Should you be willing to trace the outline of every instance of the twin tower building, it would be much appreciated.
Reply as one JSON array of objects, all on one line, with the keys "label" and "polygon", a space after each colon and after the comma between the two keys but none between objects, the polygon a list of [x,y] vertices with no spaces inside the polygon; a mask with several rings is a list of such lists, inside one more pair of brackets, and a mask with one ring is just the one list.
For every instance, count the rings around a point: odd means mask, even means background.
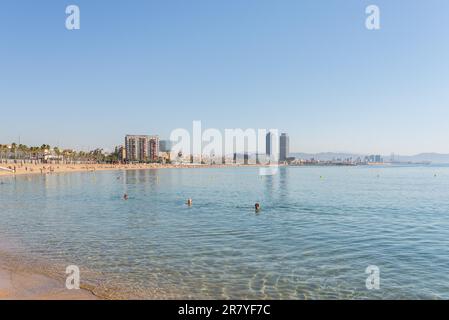
[{"label": "twin tower building", "polygon": [[[289,156],[289,137],[286,133],[282,133],[280,137],[279,138],[279,161],[282,162],[287,161],[287,160]],[[274,151],[273,150],[273,140],[275,137],[274,133],[268,132],[266,135],[266,154],[267,156],[271,156]]]}]

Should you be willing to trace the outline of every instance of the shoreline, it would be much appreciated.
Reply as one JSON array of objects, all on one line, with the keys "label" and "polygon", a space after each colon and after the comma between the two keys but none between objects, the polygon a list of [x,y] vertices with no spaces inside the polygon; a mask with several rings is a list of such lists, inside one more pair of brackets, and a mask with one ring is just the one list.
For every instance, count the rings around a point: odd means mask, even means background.
[{"label": "shoreline", "polygon": [[0,300],[93,300],[102,299],[86,288],[81,288],[78,290],[69,290],[65,288],[65,283],[40,273],[14,269],[0,265]]},{"label": "shoreline", "polygon": [[80,289],[68,290],[65,284],[66,276],[65,272],[61,273],[60,270],[66,271],[62,266],[50,264],[41,261],[18,252],[21,251],[16,241],[12,242],[6,238],[0,237],[0,300],[103,300],[106,298],[97,294],[88,284],[80,283]]},{"label": "shoreline", "polygon": [[158,169],[168,169],[191,168],[219,168],[252,167],[264,167],[268,165],[252,164],[245,165],[243,164],[165,164],[2,164],[0,167],[10,169],[15,169],[15,172],[13,171],[0,170],[0,177],[8,177],[22,175],[43,175],[57,173],[87,172],[104,171],[135,170]]}]

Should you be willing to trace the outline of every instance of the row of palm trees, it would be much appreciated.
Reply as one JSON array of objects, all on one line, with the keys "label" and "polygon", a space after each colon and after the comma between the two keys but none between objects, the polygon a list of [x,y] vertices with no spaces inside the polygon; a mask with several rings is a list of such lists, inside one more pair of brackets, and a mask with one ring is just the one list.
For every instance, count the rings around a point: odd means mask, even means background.
[{"label": "row of palm trees", "polygon": [[0,161],[7,160],[12,160],[35,161],[44,162],[46,158],[54,159],[53,161],[69,163],[78,162],[95,162],[97,163],[118,161],[118,149],[116,148],[115,152],[110,154],[105,154],[102,148],[98,148],[87,152],[68,149],[61,150],[60,148],[56,147],[51,148],[47,143],[40,146],[29,146],[21,144],[12,143],[11,145],[0,144]]}]

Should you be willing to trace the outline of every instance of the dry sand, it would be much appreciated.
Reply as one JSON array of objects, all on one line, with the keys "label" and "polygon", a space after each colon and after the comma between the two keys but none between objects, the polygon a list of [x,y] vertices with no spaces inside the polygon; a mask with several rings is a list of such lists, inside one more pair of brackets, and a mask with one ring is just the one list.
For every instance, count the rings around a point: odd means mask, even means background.
[{"label": "dry sand", "polygon": [[143,169],[170,167],[175,167],[170,165],[152,164],[82,164],[14,164],[8,163],[10,164],[0,164],[0,167],[15,170],[15,172],[0,169],[0,175],[11,175],[34,174],[64,173],[73,172],[91,171],[112,170],[120,170]]},{"label": "dry sand", "polygon": [[[173,168],[216,168],[220,167],[253,166],[262,166],[260,165],[225,164],[208,165],[190,164],[177,165],[169,164],[13,164],[0,164],[0,171],[0,176],[7,176],[29,174],[45,174],[58,173],[81,172],[87,172],[111,170],[131,170]],[[1,168],[15,169],[15,172],[3,170]]]},{"label": "dry sand", "polygon": [[88,291],[83,289],[75,290],[69,290],[65,288],[65,283],[48,277],[43,275],[30,273],[26,271],[10,270],[6,268],[0,267],[0,300],[93,300],[98,298],[95,295]]}]

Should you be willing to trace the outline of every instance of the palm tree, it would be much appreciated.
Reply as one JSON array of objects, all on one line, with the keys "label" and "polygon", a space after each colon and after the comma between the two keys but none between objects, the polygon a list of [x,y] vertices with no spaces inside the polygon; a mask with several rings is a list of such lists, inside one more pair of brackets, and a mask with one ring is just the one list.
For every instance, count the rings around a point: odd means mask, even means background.
[{"label": "palm tree", "polygon": [[19,159],[24,160],[27,158],[29,149],[26,145],[20,144],[19,144],[17,148],[17,149],[19,152]]},{"label": "palm tree", "polygon": [[104,162],[105,156],[103,152],[103,149],[99,148],[96,149],[90,152],[91,158],[91,159],[97,162],[97,163]]},{"label": "palm tree", "polygon": [[7,154],[8,150],[9,150],[7,145],[0,144],[0,161],[3,161],[3,156],[4,154],[5,158],[7,158]]},{"label": "palm tree", "polygon": [[39,148],[43,151],[47,151],[50,150],[50,145],[46,144],[44,144]]},{"label": "palm tree", "polygon": [[14,152],[14,159],[18,158],[17,157],[17,145],[16,143],[12,143],[11,145],[11,149],[10,149],[13,154]]},{"label": "palm tree", "polygon": [[30,159],[32,159],[36,160],[40,159],[40,147],[38,147],[32,146],[34,147],[30,147]]},{"label": "palm tree", "polygon": [[73,150],[66,149],[62,151],[62,154],[64,158],[66,163],[72,162],[76,156],[76,152]]},{"label": "palm tree", "polygon": [[60,160],[59,156],[60,158],[61,153],[60,149],[58,147],[54,147],[53,150],[57,157],[57,162],[58,164]]}]

